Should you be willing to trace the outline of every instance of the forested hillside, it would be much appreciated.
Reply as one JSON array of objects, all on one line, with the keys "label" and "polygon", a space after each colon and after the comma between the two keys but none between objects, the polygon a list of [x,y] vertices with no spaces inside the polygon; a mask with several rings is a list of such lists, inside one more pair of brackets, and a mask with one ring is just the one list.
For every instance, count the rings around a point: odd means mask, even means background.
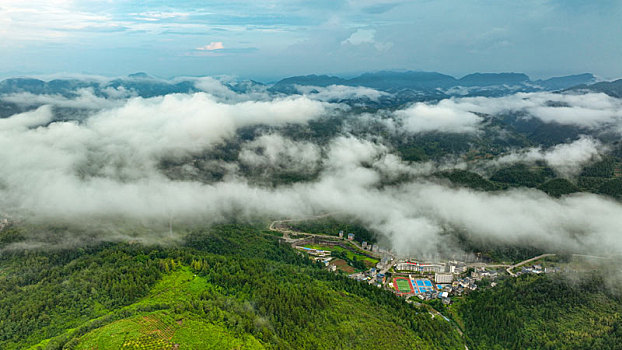
[{"label": "forested hillside", "polygon": [[585,276],[579,280],[573,280],[566,276],[526,276],[506,280],[496,287],[475,292],[451,307],[469,338],[469,349],[622,349],[622,301],[617,290],[613,289],[605,278],[598,276]]},{"label": "forested hillside", "polygon": [[[138,244],[108,243],[80,249],[5,251],[0,256],[0,340],[1,349],[23,349],[32,346],[36,349],[166,349],[170,348],[203,349],[251,348],[302,349],[397,347],[428,349],[462,349],[463,340],[449,323],[438,318],[433,319],[427,311],[408,304],[387,291],[321,269],[286,245],[279,244],[276,236],[249,226],[229,225],[210,229],[194,229],[182,244],[172,247],[143,246]],[[2,231],[3,246],[19,237],[19,226]]]}]

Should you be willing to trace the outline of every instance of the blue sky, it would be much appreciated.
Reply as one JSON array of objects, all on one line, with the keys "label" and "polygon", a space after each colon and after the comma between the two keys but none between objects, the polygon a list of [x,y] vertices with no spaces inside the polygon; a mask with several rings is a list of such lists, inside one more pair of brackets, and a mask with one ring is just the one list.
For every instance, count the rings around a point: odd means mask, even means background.
[{"label": "blue sky", "polygon": [[545,77],[572,73],[591,72],[608,79],[622,76],[622,0],[320,0],[140,1],[118,0],[0,0],[0,75],[71,73],[119,75],[142,71],[161,77],[185,75],[224,75],[268,81],[291,75],[317,73],[346,74],[387,69],[438,71],[458,76],[477,71],[484,72],[516,71],[526,73],[533,77]]}]

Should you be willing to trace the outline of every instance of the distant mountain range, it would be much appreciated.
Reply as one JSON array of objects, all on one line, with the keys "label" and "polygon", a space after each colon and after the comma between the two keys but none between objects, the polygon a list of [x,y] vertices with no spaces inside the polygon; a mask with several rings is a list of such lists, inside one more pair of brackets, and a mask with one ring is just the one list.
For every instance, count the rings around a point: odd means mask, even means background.
[{"label": "distant mountain range", "polygon": [[[273,94],[282,94],[317,93],[312,87],[322,88],[334,85],[371,88],[387,93],[377,100],[373,101],[364,97],[353,97],[340,102],[353,102],[367,104],[396,105],[416,101],[437,100],[454,96],[501,96],[518,92],[557,91],[569,91],[586,90],[606,93],[618,97],[622,97],[622,80],[610,82],[596,82],[595,76],[589,73],[559,77],[542,80],[532,80],[524,73],[473,73],[458,79],[442,73],[410,71],[403,72],[389,71],[382,71],[371,73],[365,73],[350,79],[325,75],[312,75],[288,77],[279,81],[271,86],[250,80],[235,82],[223,82],[224,86],[237,93],[244,93],[254,91],[261,91]],[[83,79],[57,79],[46,81],[30,78],[11,78],[0,82],[0,95],[26,92],[34,94],[50,94],[75,97],[79,89],[90,89],[95,95],[107,97],[116,92],[122,92],[143,97],[152,97],[175,93],[190,93],[202,91],[196,84],[196,79],[176,79],[171,81],[154,78],[144,73],[135,73],[126,77],[109,80]]]},{"label": "distant mountain range", "polygon": [[270,88],[271,91],[290,94],[298,92],[298,86],[311,86],[324,87],[332,85],[357,86],[367,87],[391,93],[399,93],[405,90],[420,91],[438,91],[449,96],[459,95],[468,96],[486,96],[518,92],[551,91],[566,89],[579,85],[593,84],[597,80],[592,74],[588,73],[532,81],[525,73],[475,73],[467,75],[459,79],[451,76],[435,72],[420,72],[410,71],[404,72],[382,71],[374,73],[366,73],[351,79],[344,79],[336,76],[318,75],[313,75],[290,77],[279,81]]}]

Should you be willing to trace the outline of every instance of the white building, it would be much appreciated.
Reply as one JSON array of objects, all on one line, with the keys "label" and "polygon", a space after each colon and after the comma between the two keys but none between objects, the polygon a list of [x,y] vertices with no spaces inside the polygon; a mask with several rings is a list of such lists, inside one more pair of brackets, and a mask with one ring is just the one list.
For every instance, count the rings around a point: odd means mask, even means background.
[{"label": "white building", "polygon": [[453,279],[453,274],[451,273],[436,273],[435,276],[435,283],[438,284],[447,284],[452,283]]},{"label": "white building", "polygon": [[428,263],[424,264],[419,264],[419,270],[422,272],[436,272],[434,273],[444,272],[445,268],[445,264],[437,264]]},{"label": "white building", "polygon": [[397,264],[396,263],[395,269],[401,271],[419,271],[419,264],[414,262],[401,262]]}]

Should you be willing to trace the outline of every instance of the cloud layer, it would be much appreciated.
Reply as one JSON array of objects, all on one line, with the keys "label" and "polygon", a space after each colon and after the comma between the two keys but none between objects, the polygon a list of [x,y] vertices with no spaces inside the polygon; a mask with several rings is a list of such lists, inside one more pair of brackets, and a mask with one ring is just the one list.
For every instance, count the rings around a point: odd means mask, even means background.
[{"label": "cloud layer", "polygon": [[[442,164],[405,162],[379,137],[364,137],[342,132],[321,143],[282,135],[279,130],[293,125],[304,128],[309,122],[349,110],[344,106],[315,100],[306,95],[252,100],[247,96],[226,93],[213,80],[201,80],[196,85],[211,91],[220,91],[220,98],[208,93],[176,94],[153,98],[134,98],[98,103],[99,109],[82,121],[56,121],[52,106],[48,105],[0,120],[0,197],[0,211],[22,219],[45,221],[51,219],[68,221],[111,218],[158,222],[196,220],[208,223],[235,219],[280,218],[298,217],[327,212],[338,212],[356,219],[382,234],[382,240],[401,253],[455,250],[446,234],[453,231],[467,232],[477,240],[529,244],[546,249],[555,247],[577,252],[622,254],[620,235],[621,203],[595,195],[580,194],[554,199],[537,190],[521,189],[490,193],[445,186],[423,176],[441,168]],[[559,108],[562,113],[555,118],[591,128],[617,123],[619,102],[595,93],[580,97],[550,94],[520,94],[504,98],[451,99],[434,104],[418,103],[395,112],[387,111],[366,118],[392,118],[408,133],[444,132],[476,134],[482,127],[482,117],[475,113],[501,113],[520,110],[544,120],[550,108]],[[594,138],[588,136],[547,149],[533,148],[516,151],[492,161],[498,164],[544,161],[564,176],[573,176],[581,166],[598,158],[605,148]],[[235,139],[239,147],[236,158],[214,160],[228,172],[221,180],[208,182],[167,177],[162,170],[163,162],[181,162],[193,172],[193,163],[209,158],[212,151]],[[239,171],[243,166],[267,177],[276,172],[291,174],[316,174],[311,180],[273,186],[258,185]],[[55,98],[54,105],[78,106],[83,104],[81,95],[74,99]],[[239,138],[240,129],[261,125],[249,139]],[[551,102],[564,103],[563,107],[549,107]],[[587,111],[582,119],[572,117],[582,111]]]},{"label": "cloud layer", "polygon": [[539,148],[531,148],[522,150],[508,154],[496,159],[493,163],[496,165],[502,165],[513,164],[518,162],[527,163],[533,163],[539,161],[543,161],[560,175],[566,177],[573,177],[577,175],[585,165],[600,159],[606,148],[599,141],[589,137],[584,136],[579,139],[570,143],[556,145],[546,150]]},{"label": "cloud layer", "polygon": [[401,120],[404,130],[413,133],[417,133],[434,131],[454,133],[471,133],[476,131],[483,120],[481,117],[467,110],[462,109],[460,104],[452,100],[443,100],[436,104],[417,103],[410,107],[404,110],[397,111],[395,115]]}]

